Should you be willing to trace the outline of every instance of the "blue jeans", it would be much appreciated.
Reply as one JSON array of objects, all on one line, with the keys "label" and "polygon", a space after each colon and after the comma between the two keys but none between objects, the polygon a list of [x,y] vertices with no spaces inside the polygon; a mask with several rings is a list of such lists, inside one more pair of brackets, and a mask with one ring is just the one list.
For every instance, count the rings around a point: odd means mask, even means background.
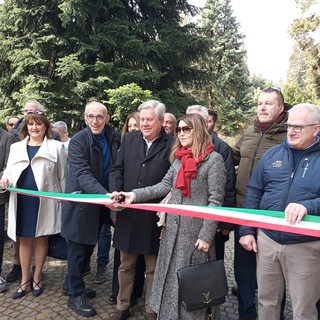
[{"label": "blue jeans", "polygon": [[4,240],[5,232],[4,228],[5,214],[5,204],[0,204],[0,273],[2,270],[3,259],[4,247]]},{"label": "blue jeans", "polygon": [[71,298],[74,298],[84,294],[85,288],[85,283],[81,275],[84,269],[86,263],[89,261],[92,254],[95,246],[91,245],[82,244],[78,243],[68,240],[68,272],[65,278],[64,283],[64,287],[68,289],[68,293]]},{"label": "blue jeans", "polygon": [[109,262],[109,253],[111,245],[111,241],[112,237],[111,228],[107,223],[104,223],[101,228],[98,238],[97,262],[98,265],[103,265],[107,266]]}]

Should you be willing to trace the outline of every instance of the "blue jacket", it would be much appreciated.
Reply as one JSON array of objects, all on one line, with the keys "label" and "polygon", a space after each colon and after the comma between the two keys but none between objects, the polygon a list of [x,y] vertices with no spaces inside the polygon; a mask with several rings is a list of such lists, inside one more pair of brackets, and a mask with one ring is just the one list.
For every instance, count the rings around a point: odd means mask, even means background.
[{"label": "blue jacket", "polygon": [[[303,152],[294,169],[293,157],[291,149],[286,141],[279,145],[273,147],[266,151],[259,162],[249,181],[247,188],[246,196],[243,207],[247,208],[269,210],[284,211],[286,207],[289,203],[299,203],[306,207],[308,215],[320,215],[320,145],[319,140]],[[306,242],[320,240],[314,237],[266,229],[261,230],[275,241],[281,244],[289,244]],[[240,229],[240,236],[257,233],[255,228],[242,226]]]}]

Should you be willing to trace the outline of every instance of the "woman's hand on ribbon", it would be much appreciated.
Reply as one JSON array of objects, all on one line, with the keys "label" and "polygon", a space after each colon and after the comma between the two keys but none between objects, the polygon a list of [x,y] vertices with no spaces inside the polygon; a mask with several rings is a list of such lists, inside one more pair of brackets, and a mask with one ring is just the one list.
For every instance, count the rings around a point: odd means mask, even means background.
[{"label": "woman's hand on ribbon", "polygon": [[8,179],[4,178],[5,179],[1,179],[0,182],[0,189],[7,189],[10,185],[10,183]]}]

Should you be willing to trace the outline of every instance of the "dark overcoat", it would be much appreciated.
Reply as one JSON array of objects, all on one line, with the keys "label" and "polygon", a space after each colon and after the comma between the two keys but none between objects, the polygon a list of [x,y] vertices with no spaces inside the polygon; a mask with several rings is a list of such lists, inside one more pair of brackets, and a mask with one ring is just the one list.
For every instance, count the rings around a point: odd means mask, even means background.
[{"label": "dark overcoat", "polygon": [[[0,128],[0,179],[1,179],[3,172],[6,167],[10,149],[11,144],[15,142],[13,135],[9,133],[3,129]],[[9,192],[1,192],[0,195],[0,204],[4,204],[4,203],[8,202],[9,196]]]},{"label": "dark overcoat", "polygon": [[[69,145],[69,154],[68,158],[69,166],[69,173],[65,193],[71,193],[94,194],[105,194],[108,192],[107,187],[103,185],[103,156],[101,148],[95,136],[87,126],[86,128],[74,135],[71,139]],[[100,216],[101,211],[105,211],[106,216],[109,214],[108,209],[100,205],[91,204],[76,202],[63,202],[61,235],[71,241],[83,244],[95,245],[97,240],[101,223]],[[109,147],[111,163],[112,165],[115,161],[120,144],[120,134],[116,132],[107,125],[105,127],[105,133]]]},{"label": "dark overcoat", "polygon": [[[146,156],[146,144],[141,132],[137,131],[126,134],[119,150],[116,163],[111,170],[109,176],[110,191],[130,191],[135,188],[139,188],[153,185],[161,181],[167,172],[170,166],[169,159],[173,137],[165,133],[164,129],[162,128],[158,138],[153,142]],[[125,209],[117,214],[113,243],[115,248],[131,254],[156,255],[158,253],[160,229],[157,225],[158,218],[155,212],[130,209]],[[161,198],[149,201],[155,203],[160,202]]]}]

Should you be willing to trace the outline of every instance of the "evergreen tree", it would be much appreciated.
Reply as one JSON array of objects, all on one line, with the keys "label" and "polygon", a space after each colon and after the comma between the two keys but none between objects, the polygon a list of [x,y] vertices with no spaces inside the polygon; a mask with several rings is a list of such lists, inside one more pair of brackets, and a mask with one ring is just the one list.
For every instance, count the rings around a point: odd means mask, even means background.
[{"label": "evergreen tree", "polygon": [[134,0],[130,1],[124,0],[54,0],[45,2],[36,0],[6,0],[0,7],[0,91],[1,95],[0,106],[8,108],[8,113],[16,113],[27,99],[37,99],[43,103],[53,118],[62,118],[71,124],[71,119],[82,118],[84,104],[91,100],[108,101],[108,89],[113,89],[134,82],[144,90],[150,90],[166,104],[169,110],[179,110],[185,109],[191,98],[180,89],[182,85],[188,85],[202,82],[204,72],[194,67],[195,62],[199,61],[208,47],[206,37],[197,34],[194,24],[182,25],[183,16],[196,14],[195,7],[189,5],[187,0]]},{"label": "evergreen tree", "polygon": [[302,93],[303,93],[304,101],[307,101],[311,103],[320,104],[320,58],[319,41],[318,37],[320,26],[320,22],[319,7],[317,1],[303,0],[295,0],[301,11],[301,18],[295,20],[291,26],[290,34],[295,41],[295,45],[290,60],[288,75],[289,86],[295,88],[296,96],[292,98],[295,101],[299,101]]},{"label": "evergreen tree", "polygon": [[242,123],[247,110],[251,109],[250,98],[252,89],[250,85],[249,76],[249,72],[246,63],[246,52],[243,45],[243,40],[244,36],[239,32],[239,25],[234,17],[231,5],[231,0],[207,0],[206,5],[201,16],[201,26],[204,34],[210,41],[210,52],[199,66],[199,67],[208,71],[209,76],[207,83],[200,92],[200,97],[210,109],[214,109],[219,114],[219,128],[227,134],[233,134],[238,131],[240,123]]}]

